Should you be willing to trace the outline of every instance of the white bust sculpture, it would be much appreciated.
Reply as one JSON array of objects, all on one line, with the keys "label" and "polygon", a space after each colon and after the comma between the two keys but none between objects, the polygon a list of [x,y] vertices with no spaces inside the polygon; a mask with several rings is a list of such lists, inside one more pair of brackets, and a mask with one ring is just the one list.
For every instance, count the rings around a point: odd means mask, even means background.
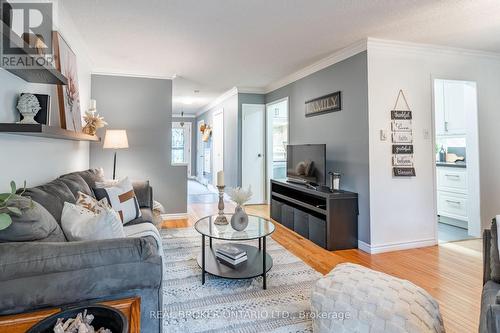
[{"label": "white bust sculpture", "polygon": [[38,100],[35,95],[31,94],[24,94],[20,96],[18,101],[17,108],[24,118],[23,120],[17,123],[24,124],[37,124],[37,122],[33,119],[41,108]]}]

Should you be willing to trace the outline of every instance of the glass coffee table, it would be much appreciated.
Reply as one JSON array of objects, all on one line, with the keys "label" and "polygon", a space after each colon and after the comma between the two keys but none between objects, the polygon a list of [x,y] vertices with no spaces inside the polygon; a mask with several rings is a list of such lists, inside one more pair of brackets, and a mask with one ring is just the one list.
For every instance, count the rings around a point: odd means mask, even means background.
[{"label": "glass coffee table", "polygon": [[[202,270],[202,284],[205,284],[205,272],[222,278],[235,279],[249,279],[261,276],[263,277],[263,289],[266,289],[266,273],[270,270],[273,265],[272,257],[266,251],[266,237],[272,234],[275,230],[275,226],[270,220],[260,217],[252,215],[248,215],[249,222],[247,228],[242,231],[237,231],[232,228],[230,224],[224,225],[218,225],[214,224],[217,215],[210,215],[202,218],[195,223],[195,228],[202,236],[202,250],[197,259],[198,264]],[[236,241],[245,241],[258,240],[258,247],[247,244],[238,244],[238,247],[246,251],[248,260],[234,268],[229,267],[221,263],[217,260],[214,247],[212,247],[212,239],[235,242]],[[224,214],[229,222],[232,216],[231,214]],[[207,250],[205,240],[206,236],[209,240],[209,246]]]}]

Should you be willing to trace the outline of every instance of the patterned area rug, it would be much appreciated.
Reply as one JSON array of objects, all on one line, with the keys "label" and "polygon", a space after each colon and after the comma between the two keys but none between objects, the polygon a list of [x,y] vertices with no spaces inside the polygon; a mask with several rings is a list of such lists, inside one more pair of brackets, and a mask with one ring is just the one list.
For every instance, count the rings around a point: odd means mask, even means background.
[{"label": "patterned area rug", "polygon": [[[164,332],[240,332],[244,333],[261,332],[313,332],[309,315],[311,291],[314,283],[322,276],[269,237],[267,241],[267,251],[272,256],[274,264],[267,276],[267,290],[262,290],[262,277],[246,280],[233,280],[220,278],[207,274],[205,286],[201,284],[201,270],[196,261],[196,257],[201,250],[201,236],[192,228],[167,229],[161,230],[165,255],[164,300]],[[218,243],[215,239],[213,245]]]}]

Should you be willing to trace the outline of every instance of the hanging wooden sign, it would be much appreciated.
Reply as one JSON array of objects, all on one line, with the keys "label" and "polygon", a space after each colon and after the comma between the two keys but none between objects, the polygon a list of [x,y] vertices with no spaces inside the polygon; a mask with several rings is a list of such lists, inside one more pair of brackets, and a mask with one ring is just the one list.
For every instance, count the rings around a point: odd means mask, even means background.
[{"label": "hanging wooden sign", "polygon": [[411,120],[412,118],[412,113],[411,111],[397,110],[392,110],[391,113],[391,119],[394,120]]},{"label": "hanging wooden sign", "polygon": [[413,166],[413,155],[411,154],[403,154],[399,155],[393,155],[393,166],[397,166],[402,167],[404,166],[409,167]]},{"label": "hanging wooden sign", "polygon": [[413,145],[393,145],[392,148],[392,153],[395,154],[413,154]]},{"label": "hanging wooden sign", "polygon": [[412,143],[413,139],[412,134],[411,132],[396,132],[392,133],[392,142],[395,143]]},{"label": "hanging wooden sign", "polygon": [[415,168],[411,167],[394,167],[393,170],[393,175],[396,177],[411,177],[416,176]]},{"label": "hanging wooden sign", "polygon": [[326,113],[338,111],[341,111],[341,93],[342,92],[338,91],[333,93],[313,99],[305,102],[306,109],[305,114],[306,117],[309,117]]},{"label": "hanging wooden sign", "polygon": [[393,120],[392,123],[392,131],[396,132],[397,131],[411,132],[412,130],[412,124],[411,120]]}]

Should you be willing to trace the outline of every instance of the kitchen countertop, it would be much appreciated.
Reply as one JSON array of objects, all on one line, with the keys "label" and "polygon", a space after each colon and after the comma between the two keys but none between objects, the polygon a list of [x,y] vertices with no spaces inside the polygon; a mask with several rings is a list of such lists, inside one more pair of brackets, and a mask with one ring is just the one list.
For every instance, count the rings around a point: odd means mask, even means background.
[{"label": "kitchen countertop", "polygon": [[451,167],[462,168],[466,168],[466,163],[464,162],[457,162],[453,163],[449,162],[436,162],[436,166],[441,167]]}]

